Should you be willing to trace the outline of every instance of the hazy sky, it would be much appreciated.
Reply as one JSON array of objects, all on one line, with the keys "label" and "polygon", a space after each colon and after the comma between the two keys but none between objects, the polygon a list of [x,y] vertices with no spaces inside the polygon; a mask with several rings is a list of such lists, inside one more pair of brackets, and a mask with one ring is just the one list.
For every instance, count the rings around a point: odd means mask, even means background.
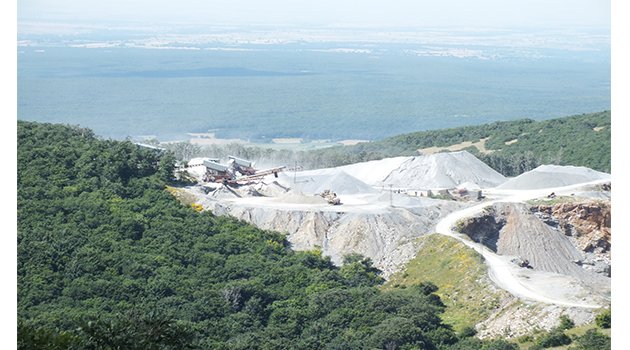
[{"label": "hazy sky", "polygon": [[63,20],[74,19],[84,21],[120,20],[139,22],[190,22],[212,24],[275,24],[333,26],[340,25],[378,27],[466,26],[501,27],[552,27],[585,26],[610,27],[610,0],[411,0],[389,0],[385,1],[367,0],[248,0],[244,1],[232,0],[219,1],[215,0],[18,0],[18,21],[29,20]]}]

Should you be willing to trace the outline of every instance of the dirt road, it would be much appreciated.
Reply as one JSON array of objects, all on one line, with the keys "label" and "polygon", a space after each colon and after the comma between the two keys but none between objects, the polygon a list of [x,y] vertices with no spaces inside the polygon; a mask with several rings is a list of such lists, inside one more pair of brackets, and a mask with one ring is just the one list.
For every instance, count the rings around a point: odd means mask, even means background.
[{"label": "dirt road", "polygon": [[439,222],[436,227],[436,232],[455,238],[478,252],[483,256],[488,267],[490,277],[496,285],[521,299],[540,302],[562,306],[588,308],[599,308],[603,306],[597,299],[589,296],[589,292],[580,287],[579,282],[568,276],[521,268],[510,262],[510,258],[496,254],[481,244],[474,242],[467,236],[453,231],[453,227],[459,220],[478,214],[488,207],[498,202],[521,202],[532,199],[544,197],[553,192],[559,195],[569,195],[578,188],[587,185],[601,184],[610,180],[598,180],[592,182],[562,187],[523,191],[515,190],[487,190],[487,195],[496,198],[481,204],[451,213]]}]

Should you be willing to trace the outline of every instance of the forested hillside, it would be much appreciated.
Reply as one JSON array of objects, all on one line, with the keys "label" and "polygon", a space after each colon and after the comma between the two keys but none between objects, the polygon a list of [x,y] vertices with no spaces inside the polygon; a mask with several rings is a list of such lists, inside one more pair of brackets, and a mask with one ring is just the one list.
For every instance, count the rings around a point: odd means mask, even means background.
[{"label": "forested hillside", "polygon": [[427,282],[386,291],[378,287],[382,280],[370,261],[359,256],[349,256],[342,267],[336,267],[317,251],[293,252],[282,235],[257,229],[243,222],[182,206],[164,188],[171,179],[174,159],[171,154],[138,147],[132,143],[97,139],[88,129],[18,121],[18,348],[23,349],[370,349],[514,349],[513,345],[501,340],[483,342],[465,335],[460,337],[439,319],[445,307],[435,293],[435,286]]},{"label": "forested hillside", "polygon": [[480,151],[475,147],[465,148],[496,170],[507,176],[515,176],[543,164],[585,166],[599,171],[610,172],[611,164],[611,112],[602,112],[541,121],[527,119],[515,121],[490,123],[482,125],[418,132],[401,135],[375,142],[359,144],[351,147],[340,147],[336,149],[322,150],[316,152],[336,154],[335,157],[341,160],[344,153],[350,159],[349,163],[360,160],[403,155],[417,155],[419,149],[434,147],[445,147],[467,141],[476,142],[487,138],[485,143],[486,153]]}]

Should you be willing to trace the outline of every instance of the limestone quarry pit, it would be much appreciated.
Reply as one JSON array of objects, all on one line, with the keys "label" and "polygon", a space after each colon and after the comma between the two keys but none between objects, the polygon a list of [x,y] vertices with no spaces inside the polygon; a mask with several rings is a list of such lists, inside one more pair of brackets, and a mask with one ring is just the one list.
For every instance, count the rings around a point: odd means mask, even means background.
[{"label": "limestone quarry pit", "polygon": [[[370,258],[386,279],[402,269],[421,250],[417,238],[430,233],[452,233],[456,223],[447,218],[463,218],[458,224],[462,234],[453,233],[453,237],[472,247],[481,242],[486,248],[486,264],[509,264],[504,275],[494,273],[493,282],[524,302],[551,308],[559,315],[558,308],[571,311],[583,322],[593,319],[593,308],[610,306],[610,175],[582,167],[543,166],[512,179],[507,179],[467,152],[462,151],[411,157],[399,157],[324,169],[280,173],[278,177],[268,176],[257,183],[238,187],[209,183],[184,188],[202,207],[216,215],[228,215],[248,222],[260,228],[284,233],[294,250],[307,250],[318,248],[336,264],[341,264],[344,255],[358,253]],[[342,205],[331,205],[318,194],[326,190],[334,191]],[[484,321],[484,328],[488,334],[502,325],[499,317]],[[549,280],[561,287],[552,297],[544,296]],[[506,281],[499,280],[507,275],[512,281],[513,292]],[[556,194],[570,204],[560,207]],[[519,294],[517,288],[527,289],[527,293]],[[590,223],[589,212],[597,216]],[[516,265],[526,259],[527,266]],[[482,215],[476,207],[484,210]]]}]

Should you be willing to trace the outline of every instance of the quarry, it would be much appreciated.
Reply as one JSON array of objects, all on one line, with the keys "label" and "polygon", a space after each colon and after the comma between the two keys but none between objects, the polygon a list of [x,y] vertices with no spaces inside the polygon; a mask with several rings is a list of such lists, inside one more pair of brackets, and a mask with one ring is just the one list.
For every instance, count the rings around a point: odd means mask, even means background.
[{"label": "quarry", "polygon": [[506,178],[466,151],[456,151],[378,160],[332,168],[308,170],[278,166],[256,171],[252,163],[232,156],[232,164],[246,165],[246,171],[231,174],[229,178],[217,176],[218,160],[192,159],[181,173],[196,180],[198,184],[182,188],[198,205],[216,215],[227,215],[243,220],[260,228],[285,233],[292,249],[301,250],[318,249],[339,266],[346,254],[357,253],[369,258],[386,279],[404,271],[406,264],[423,251],[421,237],[436,233],[453,239],[478,253],[487,269],[486,289],[490,292],[501,292],[501,301],[491,315],[477,325],[480,336],[520,336],[533,327],[551,329],[561,314],[570,314],[578,324],[592,322],[596,310],[609,307],[611,270],[610,249],[610,175],[582,167],[545,165],[513,178]]}]

